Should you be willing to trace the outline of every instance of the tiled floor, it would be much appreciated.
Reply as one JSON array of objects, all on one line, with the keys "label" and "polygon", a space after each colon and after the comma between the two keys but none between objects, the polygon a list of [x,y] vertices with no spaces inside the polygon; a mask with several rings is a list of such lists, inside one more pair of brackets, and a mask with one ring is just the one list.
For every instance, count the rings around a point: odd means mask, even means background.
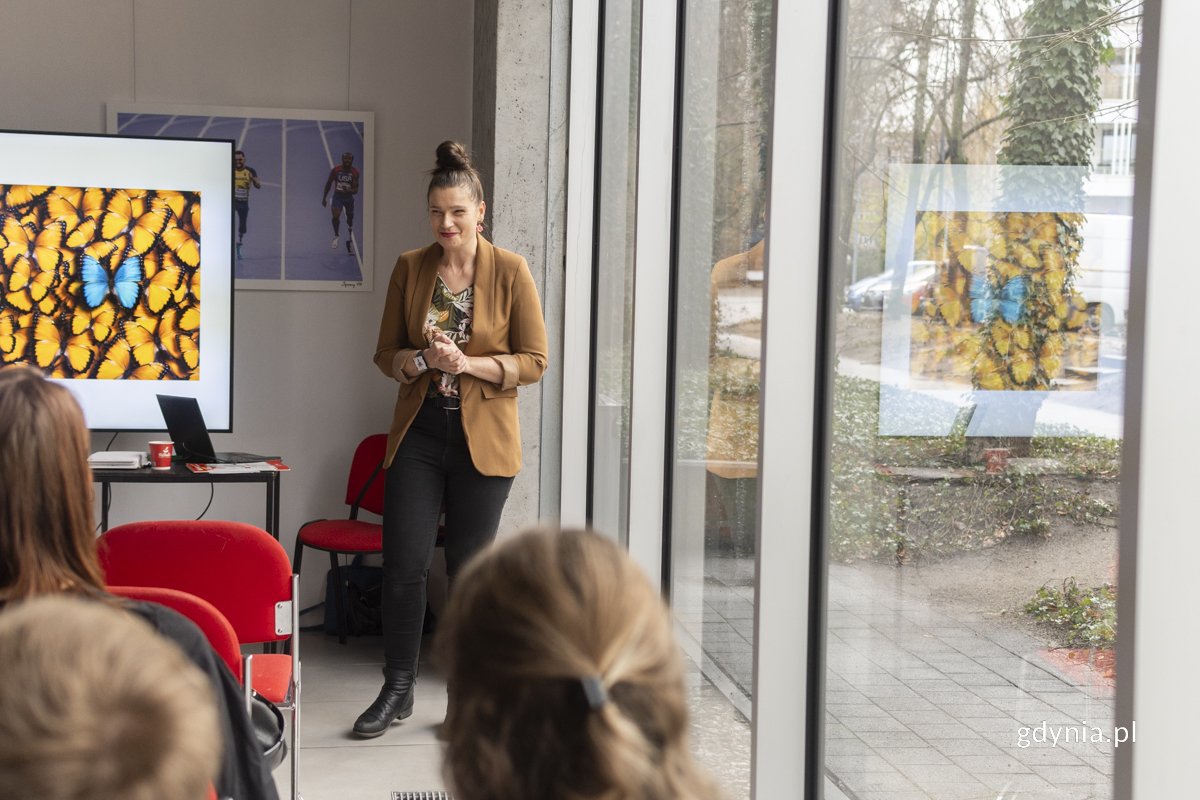
[{"label": "tiled floor", "polygon": [[[390,800],[392,791],[445,789],[440,772],[440,747],[435,738],[435,727],[444,720],[446,704],[445,685],[432,666],[424,664],[418,681],[414,714],[377,739],[359,739],[349,732],[353,721],[375,697],[381,685],[382,642],[380,637],[350,637],[346,645],[338,645],[336,638],[320,632],[302,633],[301,646],[302,679],[300,777],[299,784],[303,800]],[[287,760],[274,773],[282,799],[290,797],[290,766]]]},{"label": "tiled floor", "polygon": [[[1076,800],[1109,797],[1113,752],[1111,743],[1076,742],[1054,746],[1021,746],[1018,731],[1045,723],[1057,727],[1112,726],[1111,690],[1079,684],[1037,657],[1038,641],[971,614],[955,614],[929,605],[894,585],[883,586],[867,573],[836,565],[830,568],[826,697],[826,797],[865,800],[958,800],[1018,796],[1032,800]],[[445,715],[445,687],[432,664],[423,664],[414,716],[374,740],[359,740],[348,732],[353,721],[380,689],[381,638],[355,637],[343,646],[321,632],[303,634],[304,689],[300,784],[304,800],[390,800],[392,791],[444,790],[435,728]],[[749,798],[751,648],[753,563],[748,559],[710,559],[705,568],[702,609],[691,620],[676,616],[684,652],[692,655],[688,676],[693,712],[692,736],[695,751],[733,800]],[[275,773],[283,798],[288,797],[288,762]]]},{"label": "tiled floor", "polygon": [[[373,700],[381,685],[382,643],[380,637],[351,637],[345,646],[321,632],[302,633],[301,648],[303,690],[299,783],[303,800],[390,800],[392,791],[430,791],[446,789],[440,773],[440,746],[435,737],[435,727],[444,720],[446,704],[445,685],[434,666],[426,658],[418,682],[414,715],[375,739],[360,740],[349,732],[354,719]],[[691,665],[688,676],[693,712],[692,736],[695,752],[724,786],[730,800],[749,797],[749,725],[721,690]],[[274,773],[282,800],[289,798],[290,762],[286,760]],[[431,651],[427,639],[424,653]]]}]

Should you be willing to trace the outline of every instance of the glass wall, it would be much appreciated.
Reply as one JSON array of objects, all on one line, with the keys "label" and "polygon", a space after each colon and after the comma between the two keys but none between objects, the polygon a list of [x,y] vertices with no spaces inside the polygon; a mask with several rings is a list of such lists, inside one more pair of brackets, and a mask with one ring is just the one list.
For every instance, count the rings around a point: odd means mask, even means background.
[{"label": "glass wall", "polygon": [[594,286],[594,331],[590,516],[592,526],[627,543],[628,534],[632,320],[636,210],[639,57],[640,49],[640,0],[605,2],[603,20],[601,98],[596,213],[597,236]]},{"label": "glass wall", "polygon": [[1107,798],[1112,796],[1114,746],[1133,732],[1114,725],[1117,530],[1131,238],[1138,4],[1088,0],[843,0],[838,37],[830,242],[832,378],[826,496],[827,609],[823,747],[827,797],[958,798]]},{"label": "glass wall", "polygon": [[759,380],[762,343],[767,137],[769,120],[773,1],[767,0],[695,0],[681,4],[684,48],[677,98],[680,119],[674,313],[673,447],[670,457],[670,598],[685,650],[695,668],[695,737],[702,756],[734,798],[750,797],[750,722],[754,688],[753,674],[759,419]]}]

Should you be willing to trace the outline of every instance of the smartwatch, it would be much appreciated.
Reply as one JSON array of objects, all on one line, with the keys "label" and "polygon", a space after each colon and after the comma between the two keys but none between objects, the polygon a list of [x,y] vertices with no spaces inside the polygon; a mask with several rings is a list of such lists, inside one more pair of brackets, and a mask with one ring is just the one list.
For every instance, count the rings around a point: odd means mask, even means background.
[{"label": "smartwatch", "polygon": [[428,370],[429,368],[422,351],[417,351],[412,360],[414,365],[418,370],[420,374]]}]

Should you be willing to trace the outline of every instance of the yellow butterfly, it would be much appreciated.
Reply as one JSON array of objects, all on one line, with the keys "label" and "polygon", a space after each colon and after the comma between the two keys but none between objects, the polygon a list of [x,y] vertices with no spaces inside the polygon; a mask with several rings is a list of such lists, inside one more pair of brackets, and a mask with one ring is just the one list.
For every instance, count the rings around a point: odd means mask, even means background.
[{"label": "yellow butterfly", "polygon": [[157,242],[167,223],[170,212],[167,206],[146,208],[145,198],[136,194],[137,190],[118,190],[109,199],[105,211],[100,217],[100,235],[107,240],[113,240],[120,236],[129,235],[131,250],[138,255],[143,255]]},{"label": "yellow butterfly", "polygon": [[198,330],[201,320],[198,305],[191,305],[181,309],[181,312],[178,324],[180,330],[192,332]]},{"label": "yellow butterfly", "polygon": [[935,298],[939,313],[951,327],[957,326],[962,317],[963,307],[960,295],[949,285],[939,285],[935,292]]},{"label": "yellow butterfly", "polygon": [[23,359],[28,345],[32,315],[21,315],[10,309],[0,310],[0,360],[6,363],[13,363]]},{"label": "yellow butterfly", "polygon": [[69,232],[66,241],[67,246],[74,249],[80,249],[85,247],[94,240],[97,232],[98,224],[97,219],[90,217],[81,219],[77,226]]},{"label": "yellow butterfly", "polygon": [[5,203],[8,207],[17,208],[27,205],[38,200],[48,193],[51,187],[47,186],[20,185],[15,184],[9,186],[5,195]]},{"label": "yellow butterfly", "polygon": [[166,366],[159,362],[153,362],[140,366],[133,356],[133,350],[130,344],[123,339],[116,339],[107,348],[96,370],[96,377],[105,380],[125,379],[146,380],[160,380],[166,372]]},{"label": "yellow butterfly", "polygon": [[24,257],[36,262],[38,270],[45,272],[56,272],[63,259],[61,250],[65,237],[65,224],[60,221],[52,221],[40,229],[31,224],[24,224],[14,216],[6,216],[0,226],[0,237],[3,241],[3,262],[11,270],[18,258]]},{"label": "yellow butterfly", "polygon": [[169,208],[172,217],[178,219],[183,215],[189,200],[189,194],[184,192],[165,190],[158,190],[151,202],[154,207],[164,207]]},{"label": "yellow butterfly", "polygon": [[191,271],[187,284],[188,294],[198,305],[200,298],[200,291],[201,287],[200,272],[199,268]]},{"label": "yellow butterfly", "polygon": [[37,303],[43,300],[60,281],[57,269],[46,271],[40,271],[35,268],[34,262],[24,255],[17,257],[14,264],[12,264],[7,287],[10,292],[17,292],[23,289],[27,291],[32,302]]},{"label": "yellow butterfly", "polygon": [[194,236],[183,227],[173,226],[166,228],[162,234],[162,240],[168,246],[182,264],[195,269],[200,264],[200,245],[198,236]]},{"label": "yellow butterfly", "polygon": [[101,343],[108,342],[117,330],[117,319],[118,315],[116,306],[109,299],[99,306],[90,310],[90,328],[94,339]]},{"label": "yellow butterfly", "polygon": [[97,356],[92,341],[85,335],[65,336],[62,330],[53,318],[43,316],[38,318],[35,327],[34,353],[37,364],[44,369],[49,369],[59,365],[60,359],[65,358],[74,374],[86,373]]},{"label": "yellow butterfly", "polygon": [[996,352],[1003,356],[1007,356],[1009,352],[1012,336],[1012,327],[1001,319],[995,319],[992,323],[989,330],[991,339]]},{"label": "yellow butterfly", "polygon": [[34,309],[36,304],[29,295],[28,290],[18,290],[20,291],[5,292],[4,300],[6,304],[13,308],[23,312],[30,312]]},{"label": "yellow butterfly", "polygon": [[1014,382],[1020,385],[1027,384],[1034,373],[1035,362],[1031,354],[1027,352],[1018,350],[1014,354],[1011,360],[1009,371],[1013,378]]},{"label": "yellow butterfly", "polygon": [[157,336],[157,320],[146,318],[139,318],[135,320],[126,322],[123,327],[124,339],[129,344],[133,358],[139,366],[145,366],[159,360],[159,353],[163,350]]},{"label": "yellow butterfly", "polygon": [[177,338],[177,345],[181,353],[182,361],[187,365],[189,372],[194,373],[198,376],[197,372],[200,354],[198,344],[193,336],[181,334]]},{"label": "yellow butterfly", "polygon": [[974,384],[979,388],[987,390],[1001,390],[1006,388],[1006,382],[1000,367],[997,362],[985,353],[981,353],[973,365],[973,376]]},{"label": "yellow butterfly", "polygon": [[1060,337],[1056,336],[1048,338],[1041,348],[1039,355],[1039,365],[1048,378],[1053,378],[1057,376],[1062,367],[1061,353],[1062,349],[1062,342]]},{"label": "yellow butterfly", "polygon": [[155,314],[161,312],[169,304],[181,301],[186,294],[186,289],[184,285],[184,271],[173,260],[167,259],[165,263],[159,264],[152,276],[147,268],[149,281],[145,286],[145,292],[144,301],[149,311]]},{"label": "yellow butterfly", "polygon": [[53,220],[61,220],[67,223],[69,230],[76,226],[83,216],[79,208],[83,198],[83,192],[80,188],[66,187],[54,187],[53,191],[46,194],[45,202],[46,218]]}]

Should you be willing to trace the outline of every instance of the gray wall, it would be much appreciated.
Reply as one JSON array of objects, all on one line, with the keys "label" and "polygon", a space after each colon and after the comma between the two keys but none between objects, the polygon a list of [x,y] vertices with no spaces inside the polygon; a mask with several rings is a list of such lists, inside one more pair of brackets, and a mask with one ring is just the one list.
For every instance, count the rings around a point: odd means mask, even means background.
[{"label": "gray wall", "polygon": [[[432,167],[434,146],[447,137],[470,142],[472,120],[473,0],[441,0],[435,3],[382,0],[208,0],[199,3],[180,0],[4,0],[0,10],[0,128],[103,132],[106,101],[372,111],[375,115],[376,151],[367,186],[376,205],[374,292],[237,291],[236,296],[234,434],[214,436],[217,448],[279,452],[294,469],[283,477],[282,540],[290,552],[297,527],[308,519],[343,514],[342,496],[351,447],[364,435],[387,428],[395,387],[370,363],[387,281],[396,254],[429,241],[424,209],[425,171]],[[208,487],[137,488],[115,487],[111,521],[199,515],[208,499]],[[263,524],[261,487],[219,486],[207,516]],[[522,525],[537,518],[536,472],[533,485],[510,503],[504,526]],[[304,576],[304,604],[318,601],[324,565],[318,558]],[[112,449],[140,449],[151,436],[122,432]],[[537,450],[537,420],[525,436]],[[96,435],[93,449],[103,449],[110,435]],[[536,276],[542,267],[530,259]]]}]

